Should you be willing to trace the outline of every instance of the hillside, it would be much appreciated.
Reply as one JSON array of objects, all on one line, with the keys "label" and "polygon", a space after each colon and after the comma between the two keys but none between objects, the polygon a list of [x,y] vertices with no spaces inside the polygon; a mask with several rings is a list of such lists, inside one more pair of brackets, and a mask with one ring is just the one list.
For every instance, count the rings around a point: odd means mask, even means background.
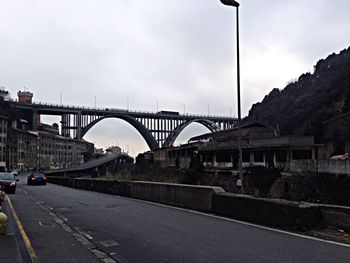
[{"label": "hillside", "polygon": [[[249,112],[247,119],[249,121],[256,121],[264,123],[272,127],[279,127],[281,134],[298,134],[315,135],[317,141],[322,141],[324,137],[321,123],[325,121],[350,111],[350,47],[337,54],[331,54],[325,59],[319,60],[314,68],[314,74],[306,73],[300,76],[296,82],[290,83],[282,90],[274,89],[264,98],[262,102],[254,104]],[[350,123],[344,127],[340,127],[338,132],[344,136],[349,135],[350,127]]]}]

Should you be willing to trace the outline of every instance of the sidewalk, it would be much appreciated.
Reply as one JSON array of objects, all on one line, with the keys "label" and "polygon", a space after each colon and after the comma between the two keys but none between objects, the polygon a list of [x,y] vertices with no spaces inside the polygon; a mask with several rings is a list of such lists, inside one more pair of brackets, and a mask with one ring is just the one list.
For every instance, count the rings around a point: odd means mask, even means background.
[{"label": "sidewalk", "polygon": [[[86,245],[81,242],[82,236],[75,230],[75,226],[68,226],[68,219],[59,218],[54,212],[51,207],[45,206],[43,202],[35,196],[30,194],[24,190],[27,186],[20,181],[19,188],[14,195],[8,196],[18,218],[18,222],[14,218],[11,212],[10,202],[6,201],[7,214],[11,222],[14,236],[10,245],[11,252],[16,254],[12,258],[13,261],[9,261],[6,257],[1,255],[4,248],[0,241],[0,263],[5,262],[17,262],[32,263],[32,257],[34,262],[66,263],[95,262],[105,262],[103,258],[99,259],[94,253],[97,249],[91,249]],[[34,194],[39,193],[48,187],[43,185],[42,189],[39,187],[28,187],[28,190]],[[17,227],[17,223],[21,226],[22,230]],[[19,257],[23,261],[17,261]],[[17,241],[17,246],[13,240]]]},{"label": "sidewalk", "polygon": [[[6,199],[5,200],[2,207],[2,212],[6,214],[9,220],[7,231],[7,235],[0,235],[0,262],[3,263],[31,262],[31,259],[26,257],[22,258],[20,251],[20,247],[23,247],[24,244],[18,230],[10,208],[8,203]],[[22,251],[25,252],[27,251]]]}]

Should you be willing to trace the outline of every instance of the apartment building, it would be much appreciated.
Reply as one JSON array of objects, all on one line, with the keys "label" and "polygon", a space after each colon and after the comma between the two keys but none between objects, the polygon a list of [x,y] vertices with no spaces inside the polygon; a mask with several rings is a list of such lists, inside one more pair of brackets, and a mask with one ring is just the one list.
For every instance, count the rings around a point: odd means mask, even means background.
[{"label": "apartment building", "polygon": [[8,121],[6,116],[0,115],[0,166],[2,170],[4,170],[6,166],[6,157],[7,147],[6,149],[7,141],[7,123]]}]

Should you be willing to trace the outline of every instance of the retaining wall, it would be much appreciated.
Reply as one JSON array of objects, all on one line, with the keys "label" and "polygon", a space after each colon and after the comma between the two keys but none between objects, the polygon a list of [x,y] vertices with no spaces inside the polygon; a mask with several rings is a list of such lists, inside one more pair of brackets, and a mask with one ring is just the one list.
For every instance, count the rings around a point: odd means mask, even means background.
[{"label": "retaining wall", "polygon": [[66,186],[87,190],[141,199],[200,211],[211,212],[228,217],[236,219],[269,226],[287,229],[292,229],[307,230],[320,225],[326,225],[350,231],[350,207],[312,204],[289,201],[280,199],[273,199],[255,198],[250,196],[227,193],[220,187],[214,187],[146,182],[116,181],[82,178],[76,178],[48,177],[49,182]]},{"label": "retaining wall", "polygon": [[322,212],[324,219],[324,223],[325,225],[344,230],[348,232],[350,232],[350,207],[339,206],[327,205],[319,205],[320,208]]},{"label": "retaining wall", "polygon": [[70,187],[75,187],[73,186],[74,180],[73,178],[63,177],[58,177],[48,176],[47,179],[49,183],[51,183],[65,186]]},{"label": "retaining wall", "polygon": [[73,187],[86,190],[99,192],[109,194],[119,195],[122,196],[131,197],[130,192],[130,183],[132,182],[124,181],[115,181],[107,180],[95,179],[81,178],[77,178],[75,179],[74,180]]},{"label": "retaining wall", "polygon": [[321,210],[316,206],[309,205],[285,200],[256,198],[249,196],[226,193],[219,193],[214,196],[213,201],[213,212],[217,214],[233,218],[239,220],[249,221],[249,222],[287,229],[293,229],[308,230],[321,224],[323,217]]},{"label": "retaining wall", "polygon": [[86,178],[77,178],[59,177],[55,177],[49,176],[47,182],[61,185],[75,188],[104,193],[125,196],[130,198],[130,182],[126,181],[116,181],[96,179]]},{"label": "retaining wall", "polygon": [[223,193],[224,191],[221,187],[199,186],[194,185],[172,184],[159,183],[149,182],[144,182],[140,181],[138,182],[130,182],[131,186],[131,197],[160,203],[182,207],[200,211],[211,212],[212,210],[212,199],[215,194],[219,193]]},{"label": "retaining wall", "polygon": [[213,195],[225,191],[220,187],[200,186],[148,182],[136,181],[115,181],[95,179],[85,178],[70,178],[48,177],[49,182],[66,186],[87,190],[117,195],[146,200],[196,210],[200,211],[211,212],[212,208],[212,199]]}]

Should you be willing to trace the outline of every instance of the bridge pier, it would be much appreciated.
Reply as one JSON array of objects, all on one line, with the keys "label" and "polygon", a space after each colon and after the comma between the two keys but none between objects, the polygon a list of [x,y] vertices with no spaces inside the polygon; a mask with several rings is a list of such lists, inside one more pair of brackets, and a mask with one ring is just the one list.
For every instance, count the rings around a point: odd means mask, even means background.
[{"label": "bridge pier", "polygon": [[81,116],[81,112],[79,112],[76,116],[76,120],[75,125],[77,129],[76,132],[76,139],[81,140],[82,138],[81,134],[82,130]]},{"label": "bridge pier", "polygon": [[40,115],[37,110],[34,110],[32,113],[32,129],[34,130],[38,130],[38,127],[40,123]]}]

